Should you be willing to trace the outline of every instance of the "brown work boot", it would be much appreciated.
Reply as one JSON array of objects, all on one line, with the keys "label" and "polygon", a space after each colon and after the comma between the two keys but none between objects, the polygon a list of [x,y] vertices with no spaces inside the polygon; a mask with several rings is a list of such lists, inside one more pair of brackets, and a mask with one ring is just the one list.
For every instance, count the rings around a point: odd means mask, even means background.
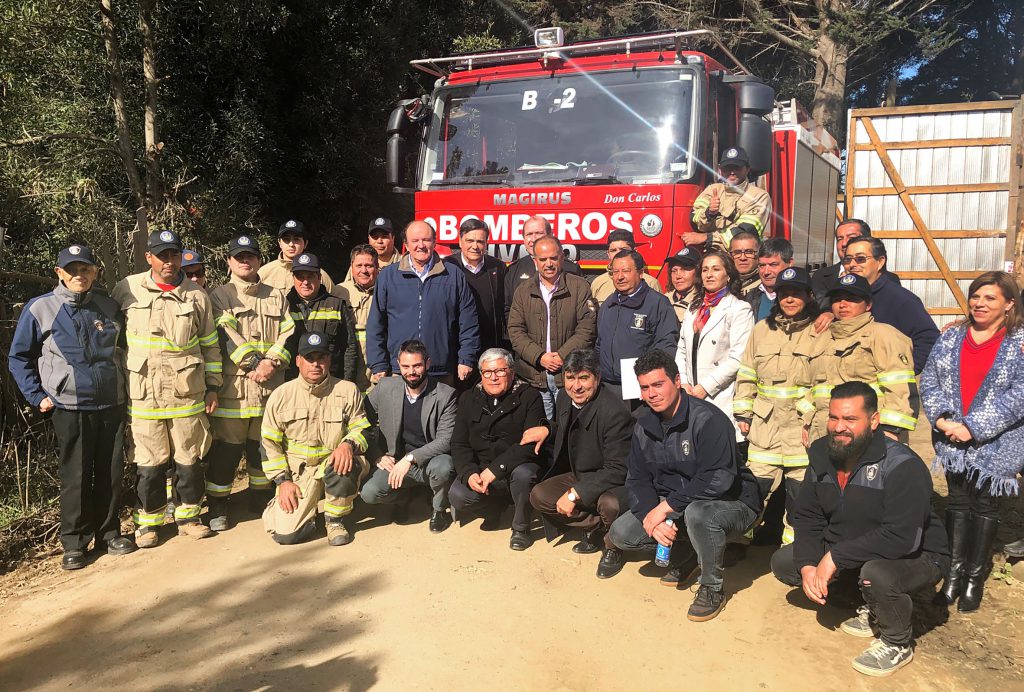
[{"label": "brown work boot", "polygon": [[158,533],[154,528],[144,528],[138,529],[135,534],[135,543],[140,548],[152,548],[157,546],[159,542],[159,537]]},{"label": "brown work boot", "polygon": [[339,521],[329,521],[326,524],[328,541],[330,546],[342,546],[352,542],[353,539],[351,534],[343,522]]},{"label": "brown work boot", "polygon": [[213,531],[208,527],[198,521],[179,524],[177,525],[178,534],[190,537],[197,540],[209,537],[213,535]]}]

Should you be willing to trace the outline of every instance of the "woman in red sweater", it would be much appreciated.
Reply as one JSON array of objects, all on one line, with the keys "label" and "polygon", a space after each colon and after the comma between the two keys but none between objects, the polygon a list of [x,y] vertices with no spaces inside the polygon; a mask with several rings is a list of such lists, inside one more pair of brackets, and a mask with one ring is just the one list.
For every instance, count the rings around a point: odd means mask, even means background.
[{"label": "woman in red sweater", "polygon": [[941,592],[950,605],[959,598],[958,611],[971,612],[980,606],[984,583],[990,570],[992,549],[999,523],[998,496],[1019,494],[1018,476],[1024,464],[1024,330],[1020,329],[1024,321],[1020,292],[1013,278],[1005,272],[987,272],[973,281],[968,290],[969,315],[967,324],[946,331],[935,345],[920,380],[921,396],[926,414],[934,426],[933,437],[937,462],[944,466],[949,491],[946,518],[952,565]]}]

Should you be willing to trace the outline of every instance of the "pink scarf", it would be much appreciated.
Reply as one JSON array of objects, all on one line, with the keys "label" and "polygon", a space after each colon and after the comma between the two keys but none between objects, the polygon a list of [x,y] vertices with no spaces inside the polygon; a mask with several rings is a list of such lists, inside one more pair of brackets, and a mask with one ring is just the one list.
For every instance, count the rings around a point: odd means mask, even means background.
[{"label": "pink scarf", "polygon": [[702,304],[699,309],[694,324],[694,332],[699,334],[707,322],[710,316],[711,309],[717,306],[720,301],[728,292],[729,287],[728,285],[713,294],[705,293]]}]

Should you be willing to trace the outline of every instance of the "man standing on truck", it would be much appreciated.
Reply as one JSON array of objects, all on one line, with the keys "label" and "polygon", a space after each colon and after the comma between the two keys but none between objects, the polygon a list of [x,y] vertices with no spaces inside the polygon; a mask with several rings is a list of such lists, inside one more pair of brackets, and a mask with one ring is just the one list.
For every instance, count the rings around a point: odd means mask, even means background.
[{"label": "man standing on truck", "polygon": [[685,245],[700,245],[707,249],[727,249],[734,233],[741,229],[747,229],[762,237],[768,227],[772,212],[771,200],[767,192],[747,180],[750,170],[748,153],[741,147],[732,147],[725,151],[719,163],[719,176],[721,180],[708,186],[695,200],[690,220],[693,231],[681,235]]},{"label": "man standing on truck", "polygon": [[[506,321],[511,306],[515,291],[522,282],[536,276],[537,272],[534,257],[534,246],[537,240],[546,236],[554,236],[550,222],[542,216],[532,216],[524,223],[522,231],[523,239],[523,247],[527,254],[509,266],[506,271],[504,296],[505,300],[505,311]],[[563,262],[563,272],[583,276],[581,269],[575,262],[567,259]]]}]

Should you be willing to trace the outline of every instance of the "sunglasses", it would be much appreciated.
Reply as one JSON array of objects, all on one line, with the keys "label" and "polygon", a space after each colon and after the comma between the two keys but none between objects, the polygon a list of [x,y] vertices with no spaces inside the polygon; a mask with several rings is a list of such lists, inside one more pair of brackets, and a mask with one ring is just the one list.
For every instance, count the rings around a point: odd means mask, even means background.
[{"label": "sunglasses", "polygon": [[186,271],[185,274],[190,278],[201,278],[206,277],[205,270],[200,270],[198,271]]},{"label": "sunglasses", "polygon": [[847,256],[842,259],[841,262],[844,266],[849,265],[855,263],[859,265],[863,265],[869,260],[876,259],[872,256],[866,255],[856,255],[854,256]]}]

